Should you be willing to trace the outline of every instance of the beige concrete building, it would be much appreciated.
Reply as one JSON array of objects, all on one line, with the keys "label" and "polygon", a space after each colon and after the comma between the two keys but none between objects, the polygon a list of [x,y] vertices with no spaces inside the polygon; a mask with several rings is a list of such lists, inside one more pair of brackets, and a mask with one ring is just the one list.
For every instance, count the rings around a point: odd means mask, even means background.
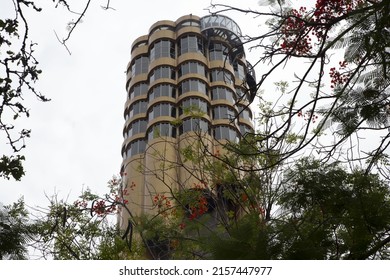
[{"label": "beige concrete building", "polygon": [[[220,15],[211,15],[203,17],[188,15],[173,21],[165,20],[154,23],[147,34],[136,39],[131,48],[131,58],[127,70],[126,90],[128,94],[124,110],[125,125],[123,131],[124,141],[122,147],[123,162],[121,168],[125,190],[125,195],[129,209],[135,215],[156,211],[154,200],[157,195],[165,194],[169,195],[172,190],[191,187],[202,179],[201,171],[194,163],[183,161],[182,152],[188,147],[196,147],[200,142],[204,152],[214,153],[219,147],[221,142],[230,141],[238,141],[245,133],[253,131],[252,112],[248,106],[253,99],[256,85],[254,72],[251,65],[246,60],[239,26],[230,18]],[[124,210],[120,217],[120,223],[127,221],[128,215]]]}]

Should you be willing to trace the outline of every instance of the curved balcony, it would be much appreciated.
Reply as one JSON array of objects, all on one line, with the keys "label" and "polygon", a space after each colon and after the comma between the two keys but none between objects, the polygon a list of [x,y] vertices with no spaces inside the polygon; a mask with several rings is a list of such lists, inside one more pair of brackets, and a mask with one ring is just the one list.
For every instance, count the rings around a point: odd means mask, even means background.
[{"label": "curved balcony", "polygon": [[[236,22],[230,18],[222,15],[210,15],[201,18],[200,21],[202,34],[207,37],[212,37],[216,36],[225,39],[232,47],[232,51],[231,55],[233,60],[243,57],[245,53],[244,52],[243,44],[241,40],[242,34],[241,30]],[[250,63],[247,63],[247,67],[246,80],[249,88],[250,96],[249,101],[252,102],[256,94],[256,90],[257,90],[255,73],[253,67]]]},{"label": "curved balcony", "polygon": [[229,42],[232,46],[233,50],[232,54],[233,60],[237,57],[243,56],[244,52],[243,45],[241,41],[241,37],[242,35],[241,30],[236,22],[228,17],[220,15],[210,15],[201,18],[200,22],[201,26],[201,32],[207,37],[217,36],[223,38]]}]

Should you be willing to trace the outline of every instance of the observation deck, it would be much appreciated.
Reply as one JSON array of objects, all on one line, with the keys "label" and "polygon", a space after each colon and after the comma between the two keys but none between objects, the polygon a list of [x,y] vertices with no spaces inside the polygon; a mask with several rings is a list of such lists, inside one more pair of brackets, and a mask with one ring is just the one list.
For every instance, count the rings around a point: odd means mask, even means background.
[{"label": "observation deck", "polygon": [[[242,33],[240,28],[236,22],[230,18],[226,16],[220,15],[210,15],[200,18],[200,28],[203,35],[207,38],[213,37],[215,36],[220,37],[227,41],[232,46],[231,55],[233,61],[240,58],[244,56],[245,54],[242,41]],[[249,101],[252,102],[256,94],[257,87],[256,81],[255,72],[252,65],[247,61],[246,82],[249,88]]]}]

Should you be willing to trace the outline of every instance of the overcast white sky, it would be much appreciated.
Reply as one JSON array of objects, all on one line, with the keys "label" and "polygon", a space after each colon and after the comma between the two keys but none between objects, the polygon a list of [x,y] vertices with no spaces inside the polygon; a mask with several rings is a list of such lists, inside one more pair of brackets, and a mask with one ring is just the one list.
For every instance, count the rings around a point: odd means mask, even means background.
[{"label": "overcast white sky", "polygon": [[[22,128],[32,128],[32,136],[27,142],[23,153],[26,157],[25,165],[26,173],[21,182],[8,181],[0,178],[0,202],[8,205],[23,195],[28,205],[47,205],[45,194],[51,195],[57,192],[60,198],[70,195],[71,199],[79,195],[82,188],[88,186],[100,194],[106,192],[106,183],[113,175],[118,174],[121,162],[122,131],[124,122],[123,110],[126,97],[125,84],[125,70],[130,57],[131,42],[138,37],[147,33],[151,24],[164,19],[173,20],[190,13],[204,17],[208,12],[204,9],[210,6],[210,0],[153,0],[133,1],[111,0],[111,4],[116,10],[104,11],[99,5],[105,5],[106,0],[93,0],[82,24],[75,30],[68,44],[73,55],[68,54],[65,48],[59,44],[54,33],[54,29],[60,37],[66,36],[66,23],[77,17],[60,8],[55,9],[51,0],[37,0],[37,5],[43,7],[42,13],[26,13],[30,26],[30,39],[39,44],[36,48],[36,56],[43,73],[36,87],[53,101],[46,103],[39,102],[33,98],[26,98],[25,102],[31,110],[29,119],[20,124]],[[259,20],[240,14],[227,14],[239,24],[244,34],[250,34],[258,31]],[[223,3],[258,9],[257,0],[224,0]],[[12,13],[12,0],[1,0],[0,9],[0,18]],[[69,0],[79,12],[86,1],[76,0]],[[0,151],[6,150],[5,142],[0,142]],[[247,53],[249,62],[252,57],[256,57],[256,53]]]}]

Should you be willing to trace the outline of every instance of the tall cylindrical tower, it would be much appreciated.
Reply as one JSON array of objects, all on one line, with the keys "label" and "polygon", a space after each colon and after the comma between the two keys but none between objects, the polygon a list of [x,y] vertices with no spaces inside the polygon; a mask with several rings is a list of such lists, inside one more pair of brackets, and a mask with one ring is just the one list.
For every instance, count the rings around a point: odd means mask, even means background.
[{"label": "tall cylindrical tower", "polygon": [[[198,179],[196,175],[197,166],[192,163],[183,163],[180,153],[188,147],[195,147],[200,142],[212,152],[219,148],[221,141],[238,141],[241,136],[249,132],[253,132],[252,112],[248,106],[253,99],[256,86],[254,72],[251,66],[246,60],[239,27],[231,18],[220,15],[211,15],[203,17],[188,15],[174,21],[160,21],[151,26],[148,34],[135,40],[131,49],[131,59],[128,65],[126,86],[127,96],[124,111],[125,124],[123,131],[124,141],[122,147],[123,162],[121,169],[126,190],[125,197],[129,202],[128,207],[134,215],[154,212],[153,198],[157,194],[169,193],[180,188],[190,188]],[[124,211],[119,220],[126,221],[128,217]]]}]

